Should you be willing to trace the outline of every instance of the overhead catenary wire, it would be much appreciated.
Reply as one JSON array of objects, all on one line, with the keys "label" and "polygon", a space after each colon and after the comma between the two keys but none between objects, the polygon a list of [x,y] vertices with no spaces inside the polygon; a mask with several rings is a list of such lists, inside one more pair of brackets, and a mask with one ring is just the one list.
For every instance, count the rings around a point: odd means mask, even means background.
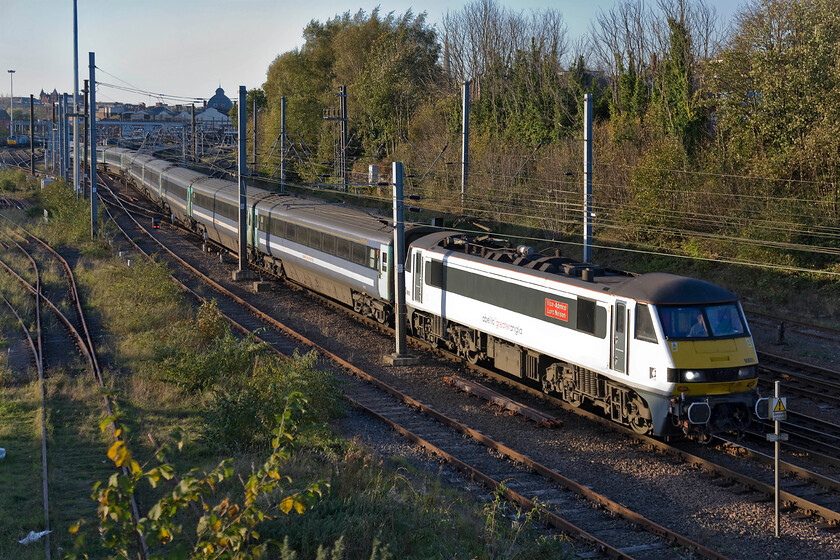
[{"label": "overhead catenary wire", "polygon": [[[656,233],[789,251],[806,251],[830,255],[838,254],[837,249],[790,239],[796,235],[803,238],[816,237],[830,243],[840,239],[840,228],[819,223],[821,212],[828,216],[837,203],[825,198],[780,197],[756,192],[739,192],[739,185],[723,185],[719,191],[713,188],[696,189],[692,184],[690,189],[656,186],[658,195],[707,200],[703,207],[740,205],[740,215],[733,219],[732,227],[720,231],[719,214],[690,210],[680,201],[673,202],[673,207],[647,207],[634,200],[639,191],[635,185],[603,181],[593,186],[610,191],[610,203],[597,204],[592,208],[598,215],[595,226],[602,231],[625,231],[631,236]],[[583,211],[578,192],[580,179],[557,174],[553,177],[535,179],[525,167],[549,162],[538,147],[511,166],[509,173],[493,173],[484,169],[473,172],[477,181],[482,178],[495,186],[480,198],[466,198],[461,212],[495,218],[501,221],[536,221],[564,228],[566,232],[581,226],[575,214]],[[455,193],[447,193],[446,189],[426,182],[427,177],[440,173],[451,177],[442,158],[444,150],[429,153],[428,160],[409,142],[417,166],[422,169],[419,179],[407,182],[413,191],[430,199],[415,205],[423,209],[438,210]],[[663,173],[711,178],[756,181],[771,180],[780,185],[799,184],[809,188],[835,186],[833,182],[760,177],[731,174],[645,167]],[[313,175],[330,175],[335,162],[315,162],[302,137],[300,143],[290,142],[283,156],[289,162],[295,162]],[[760,202],[776,206],[787,206],[783,220],[765,218]],[[732,234],[737,230],[751,229],[759,236],[776,237],[780,239],[756,239]],[[261,157],[264,170],[281,156],[275,151]],[[381,201],[381,197],[345,192],[349,196]],[[355,172],[359,183],[366,183],[363,172]],[[133,88],[144,95],[163,96],[138,88]],[[213,160],[209,168],[227,172]],[[619,169],[638,169],[630,166],[608,164]],[[626,216],[639,216],[644,219],[627,221]],[[167,95],[171,99],[194,99]],[[357,162],[367,159],[363,156],[353,160]],[[707,183],[697,181],[700,188]],[[330,186],[321,182],[318,187]]]}]

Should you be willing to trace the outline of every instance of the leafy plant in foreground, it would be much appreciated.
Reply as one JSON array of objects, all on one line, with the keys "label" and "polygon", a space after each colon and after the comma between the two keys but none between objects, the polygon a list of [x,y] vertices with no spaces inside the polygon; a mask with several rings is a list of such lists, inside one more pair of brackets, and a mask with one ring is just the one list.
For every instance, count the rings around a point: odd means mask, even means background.
[{"label": "leafy plant in foreground", "polygon": [[[263,557],[270,544],[279,547],[285,556],[294,556],[284,544],[273,541],[260,543],[259,525],[263,522],[293,511],[302,514],[321,497],[329,485],[323,482],[312,483],[300,491],[289,491],[292,479],[280,474],[281,467],[288,461],[297,426],[304,413],[306,402],[299,392],[289,396],[283,413],[279,418],[270,454],[262,466],[243,481],[243,491],[240,497],[218,497],[219,487],[234,475],[231,458],[224,460],[213,471],[201,473],[196,468],[179,478],[171,465],[166,462],[164,447],[155,452],[158,466],[139,465],[126,444],[126,431],[118,428],[114,434],[114,442],[108,450],[108,456],[121,471],[112,475],[107,483],[98,482],[94,485],[92,497],[98,504],[100,546],[110,553],[111,558],[139,558],[144,546],[149,548],[148,558],[222,559],[227,558],[247,559]],[[131,499],[144,482],[154,488],[165,481],[175,481],[176,485],[153,505],[146,516],[136,519],[132,512]],[[83,535],[78,536],[73,558],[87,558]],[[114,415],[103,420],[99,427],[104,431],[117,419]],[[78,534],[82,521],[71,527],[71,533]],[[197,507],[199,516],[197,521],[188,509]],[[193,526],[194,519],[194,535],[188,536]]]}]

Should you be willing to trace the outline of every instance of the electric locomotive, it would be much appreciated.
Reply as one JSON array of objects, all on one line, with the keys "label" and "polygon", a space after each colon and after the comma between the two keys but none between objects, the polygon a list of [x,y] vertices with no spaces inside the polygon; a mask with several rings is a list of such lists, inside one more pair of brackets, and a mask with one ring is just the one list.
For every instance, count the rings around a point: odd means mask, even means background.
[{"label": "electric locomotive", "polygon": [[[524,246],[513,248],[498,240],[418,226],[406,228],[406,298],[409,328],[416,337],[456,352],[472,363],[485,362],[521,382],[580,407],[585,404],[602,409],[607,416],[643,435],[702,434],[743,428],[749,423],[757,396],[757,356],[738,296],[709,282],[662,273],[635,275],[554,256],[543,256]],[[394,276],[393,227],[390,221],[344,206],[249,188],[246,203],[248,257],[251,262],[350,306],[358,312],[384,323],[394,315]],[[113,170],[125,174],[177,220],[236,253],[238,249],[238,185],[123,149],[97,149],[97,159]]]},{"label": "electric locomotive", "polygon": [[405,269],[410,272],[406,287],[409,324],[415,335],[435,345],[445,345],[471,362],[486,361],[507,374],[577,406],[588,403],[602,409],[607,416],[641,434],[706,433],[746,427],[757,396],[757,355],[737,296],[709,282],[662,273],[634,275],[562,258],[536,254],[528,247],[507,248],[491,239],[477,239],[455,232],[440,232],[417,239],[410,247]]}]

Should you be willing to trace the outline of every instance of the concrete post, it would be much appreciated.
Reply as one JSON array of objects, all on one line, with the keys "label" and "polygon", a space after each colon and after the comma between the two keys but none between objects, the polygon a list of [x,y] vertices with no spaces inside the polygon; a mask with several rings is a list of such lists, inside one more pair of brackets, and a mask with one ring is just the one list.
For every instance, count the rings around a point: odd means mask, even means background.
[{"label": "concrete post", "polygon": [[583,262],[590,263],[592,259],[592,147],[592,94],[585,94],[584,99],[584,204],[583,210],[584,214],[583,231]]},{"label": "concrete post", "polygon": [[89,52],[89,99],[90,105],[89,109],[90,129],[90,169],[91,191],[91,231],[92,239],[96,239],[98,234],[97,181],[97,169],[96,165],[97,161],[96,147],[97,143],[96,134],[96,122],[95,71],[95,52]]},{"label": "concrete post", "polygon": [[468,180],[469,144],[469,120],[470,102],[469,98],[470,86],[470,81],[464,81],[462,89],[462,161],[461,196],[462,210],[465,203]]}]

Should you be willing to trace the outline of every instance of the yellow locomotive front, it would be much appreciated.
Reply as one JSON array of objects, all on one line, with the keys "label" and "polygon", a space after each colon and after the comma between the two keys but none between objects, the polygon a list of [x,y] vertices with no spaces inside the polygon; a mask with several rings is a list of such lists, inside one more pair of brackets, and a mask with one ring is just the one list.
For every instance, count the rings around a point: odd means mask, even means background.
[{"label": "yellow locomotive front", "polygon": [[667,371],[667,381],[671,386],[669,414],[673,423],[687,433],[695,432],[706,433],[742,429],[749,423],[757,394],[757,357],[753,341],[740,305],[735,301],[722,303],[687,305],[662,305],[656,307],[661,327],[667,343],[671,364]]}]

